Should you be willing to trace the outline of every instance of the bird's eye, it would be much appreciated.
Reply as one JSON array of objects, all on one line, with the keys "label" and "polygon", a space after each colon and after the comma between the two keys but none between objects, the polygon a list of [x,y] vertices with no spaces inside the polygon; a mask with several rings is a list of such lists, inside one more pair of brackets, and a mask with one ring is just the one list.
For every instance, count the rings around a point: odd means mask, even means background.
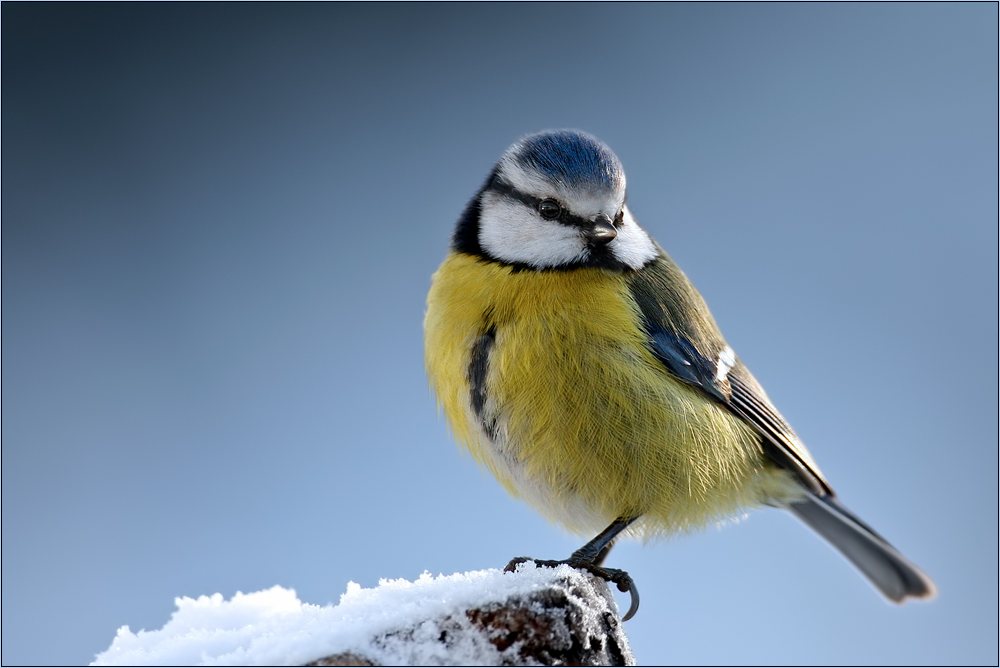
[{"label": "bird's eye", "polygon": [[624,220],[623,215],[624,211],[623,209],[618,212],[613,222],[614,227],[618,228],[623,224]]},{"label": "bird's eye", "polygon": [[545,199],[538,203],[539,214],[546,219],[553,220],[559,218],[562,212],[562,208],[559,203],[552,199]]}]

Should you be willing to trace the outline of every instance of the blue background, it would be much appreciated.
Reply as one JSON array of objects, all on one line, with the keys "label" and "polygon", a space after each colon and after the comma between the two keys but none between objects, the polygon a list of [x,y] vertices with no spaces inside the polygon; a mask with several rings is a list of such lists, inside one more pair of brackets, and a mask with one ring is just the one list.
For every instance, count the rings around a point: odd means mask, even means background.
[{"label": "blue background", "polygon": [[108,647],[118,626],[157,629],[170,617],[174,596],[256,591],[280,583],[311,603],[337,602],[347,583],[498,567],[517,554],[560,558],[582,544],[507,495],[454,446],[429,394],[422,366],[422,316],[431,274],[444,257],[452,225],[501,152],[519,135],[557,126],[585,129],[608,143],[625,164],[633,213],[698,284],[730,341],[807,443],[845,502],[937,580],[940,598],[899,608],[887,604],[836,554],[784,511],[764,510],[735,525],[651,545],[620,545],[610,561],[634,574],[644,598],[640,613],[626,628],[641,663],[996,664],[997,655],[997,18],[997,4],[364,5],[2,4],[2,525],[2,663],[80,663]]}]

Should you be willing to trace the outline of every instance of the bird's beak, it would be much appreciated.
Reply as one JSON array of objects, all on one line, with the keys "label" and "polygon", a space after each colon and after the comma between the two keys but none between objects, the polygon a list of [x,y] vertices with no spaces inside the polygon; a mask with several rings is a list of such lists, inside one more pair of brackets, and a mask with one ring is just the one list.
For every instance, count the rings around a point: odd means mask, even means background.
[{"label": "bird's beak", "polygon": [[594,218],[589,227],[585,228],[585,235],[589,245],[596,246],[603,246],[615,239],[617,235],[617,231],[613,224],[611,219],[605,214],[600,214]]}]

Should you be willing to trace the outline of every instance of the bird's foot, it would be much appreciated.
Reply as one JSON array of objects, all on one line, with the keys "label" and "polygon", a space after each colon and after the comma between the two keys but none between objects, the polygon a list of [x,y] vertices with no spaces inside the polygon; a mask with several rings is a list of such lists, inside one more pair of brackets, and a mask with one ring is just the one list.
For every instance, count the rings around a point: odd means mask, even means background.
[{"label": "bird's foot", "polygon": [[638,610],[639,604],[639,593],[631,576],[625,570],[606,568],[596,565],[591,561],[574,555],[564,560],[540,560],[527,557],[519,557],[511,560],[505,568],[504,572],[515,572],[517,565],[531,561],[539,567],[554,568],[565,564],[575,569],[585,571],[608,582],[614,583],[619,591],[630,593],[631,600],[629,609],[621,620],[626,621],[632,618]]}]

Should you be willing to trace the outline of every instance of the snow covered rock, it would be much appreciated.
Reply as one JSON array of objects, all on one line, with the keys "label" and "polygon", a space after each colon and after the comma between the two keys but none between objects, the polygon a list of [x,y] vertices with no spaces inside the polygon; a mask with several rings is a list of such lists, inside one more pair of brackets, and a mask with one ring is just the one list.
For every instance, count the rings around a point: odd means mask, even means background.
[{"label": "snow covered rock", "polygon": [[555,569],[539,568],[527,562],[514,574],[490,570],[434,577],[426,573],[415,581],[383,580],[376,589],[364,589],[350,582],[338,605],[317,606],[300,602],[293,591],[278,587],[225,600],[219,595],[176,599],[177,611],[161,630],[133,632],[122,626],[110,648],[96,657],[96,665],[635,665],[614,600],[605,583],[564,566]]}]

